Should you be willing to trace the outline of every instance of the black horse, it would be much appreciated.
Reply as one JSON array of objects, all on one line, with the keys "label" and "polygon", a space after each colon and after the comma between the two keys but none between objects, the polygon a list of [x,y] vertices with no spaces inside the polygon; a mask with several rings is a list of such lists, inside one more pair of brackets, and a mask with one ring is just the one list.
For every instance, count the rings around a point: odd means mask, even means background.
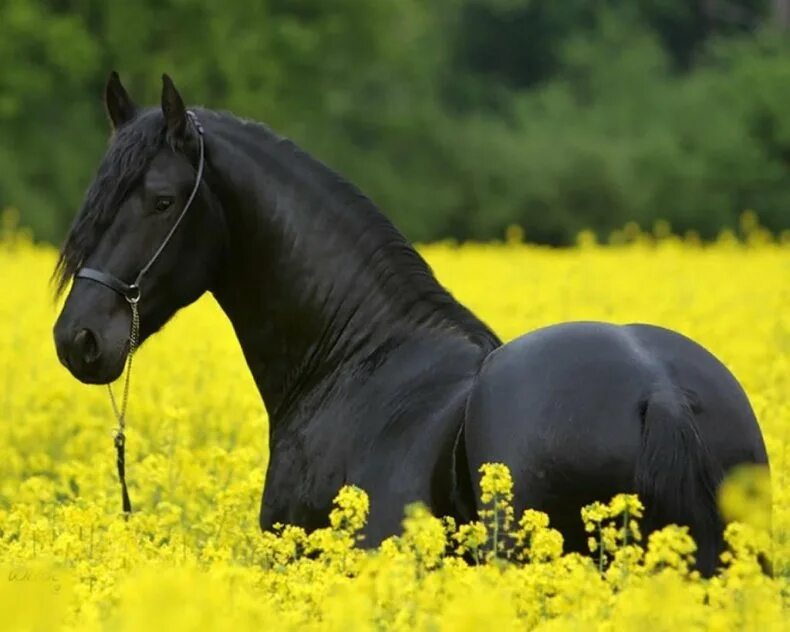
[{"label": "black horse", "polygon": [[161,108],[136,108],[114,72],[104,92],[114,135],[65,242],[56,271],[60,292],[75,279],[54,330],[59,358],[84,383],[109,383],[121,375],[129,348],[130,310],[126,300],[139,300],[141,341],[157,331],[180,309],[210,290],[232,323],[269,414],[271,452],[260,514],[262,529],[281,521],[312,529],[326,525],[332,500],[341,485],[354,482],[368,492],[372,507],[365,540],[371,546],[399,530],[404,504],[422,500],[438,515],[451,515],[462,521],[474,518],[479,500],[478,469],[484,462],[504,462],[514,474],[516,511],[529,507],[545,510],[564,535],[568,550],[586,548],[578,508],[621,492],[638,492],[647,505],[646,530],[672,522],[688,525],[699,545],[698,565],[707,575],[715,569],[723,531],[714,496],[725,472],[739,463],[768,463],[763,440],[746,395],[730,372],[709,352],[678,333],[652,326],[580,322],[547,327],[503,345],[496,335],[438,283],[427,264],[366,196],[331,170],[261,124],[201,108],[189,112],[169,78],[164,76]]}]

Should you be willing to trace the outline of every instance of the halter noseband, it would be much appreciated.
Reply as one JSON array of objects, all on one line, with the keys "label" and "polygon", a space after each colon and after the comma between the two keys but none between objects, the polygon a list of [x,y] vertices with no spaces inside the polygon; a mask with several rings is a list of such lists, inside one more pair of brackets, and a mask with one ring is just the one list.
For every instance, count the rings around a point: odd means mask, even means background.
[{"label": "halter noseband", "polygon": [[127,283],[115,276],[106,272],[92,268],[84,267],[80,268],[75,275],[75,279],[80,278],[88,279],[103,285],[121,295],[131,304],[135,304],[139,301],[141,296],[140,283],[145,274],[149,271],[170,240],[185,216],[197,194],[202,178],[204,166],[204,151],[203,128],[197,117],[193,111],[188,110],[187,115],[198,135],[199,147],[199,162],[195,182],[191,192],[177,220],[168,233],[159,247],[146,264],[140,271],[132,284]]}]

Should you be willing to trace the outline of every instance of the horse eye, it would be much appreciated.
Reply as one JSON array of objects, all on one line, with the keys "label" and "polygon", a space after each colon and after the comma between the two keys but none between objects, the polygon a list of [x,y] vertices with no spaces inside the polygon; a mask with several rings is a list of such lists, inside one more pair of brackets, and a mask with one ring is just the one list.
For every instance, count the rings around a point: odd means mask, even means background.
[{"label": "horse eye", "polygon": [[173,202],[173,198],[170,196],[159,196],[156,200],[155,206],[155,210],[161,212],[166,210],[170,207]]}]

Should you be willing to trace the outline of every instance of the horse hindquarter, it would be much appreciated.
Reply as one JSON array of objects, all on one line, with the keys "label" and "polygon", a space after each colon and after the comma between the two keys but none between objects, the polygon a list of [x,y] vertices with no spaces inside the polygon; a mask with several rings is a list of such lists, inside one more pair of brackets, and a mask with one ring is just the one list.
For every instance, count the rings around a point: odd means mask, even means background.
[{"label": "horse hindquarter", "polygon": [[715,506],[715,489],[724,471],[740,462],[766,462],[762,439],[745,395],[725,367],[705,350],[677,333],[649,326],[617,326],[600,323],[568,323],[534,331],[494,351],[484,363],[467,404],[464,437],[470,472],[479,500],[478,469],[485,462],[503,462],[510,468],[514,479],[514,503],[517,514],[527,507],[548,512],[553,526],[564,534],[567,550],[588,550],[579,509],[594,500],[607,501],[618,492],[639,493],[647,506],[646,531],[674,522],[689,525],[700,546],[700,569],[711,573],[720,546],[721,526]]}]

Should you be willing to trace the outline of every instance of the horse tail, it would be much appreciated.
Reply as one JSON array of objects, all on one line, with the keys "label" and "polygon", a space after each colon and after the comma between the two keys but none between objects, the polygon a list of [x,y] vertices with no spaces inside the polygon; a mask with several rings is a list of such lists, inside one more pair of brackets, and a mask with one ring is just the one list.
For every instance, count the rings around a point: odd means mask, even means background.
[{"label": "horse tail", "polygon": [[693,394],[683,392],[674,387],[653,392],[643,401],[641,446],[637,460],[635,477],[636,489],[645,506],[644,528],[646,533],[670,524],[687,525],[697,545],[696,566],[705,577],[714,574],[723,545],[723,522],[719,514],[716,501],[716,491],[723,477],[722,468],[708,450],[697,428],[693,404]]}]

